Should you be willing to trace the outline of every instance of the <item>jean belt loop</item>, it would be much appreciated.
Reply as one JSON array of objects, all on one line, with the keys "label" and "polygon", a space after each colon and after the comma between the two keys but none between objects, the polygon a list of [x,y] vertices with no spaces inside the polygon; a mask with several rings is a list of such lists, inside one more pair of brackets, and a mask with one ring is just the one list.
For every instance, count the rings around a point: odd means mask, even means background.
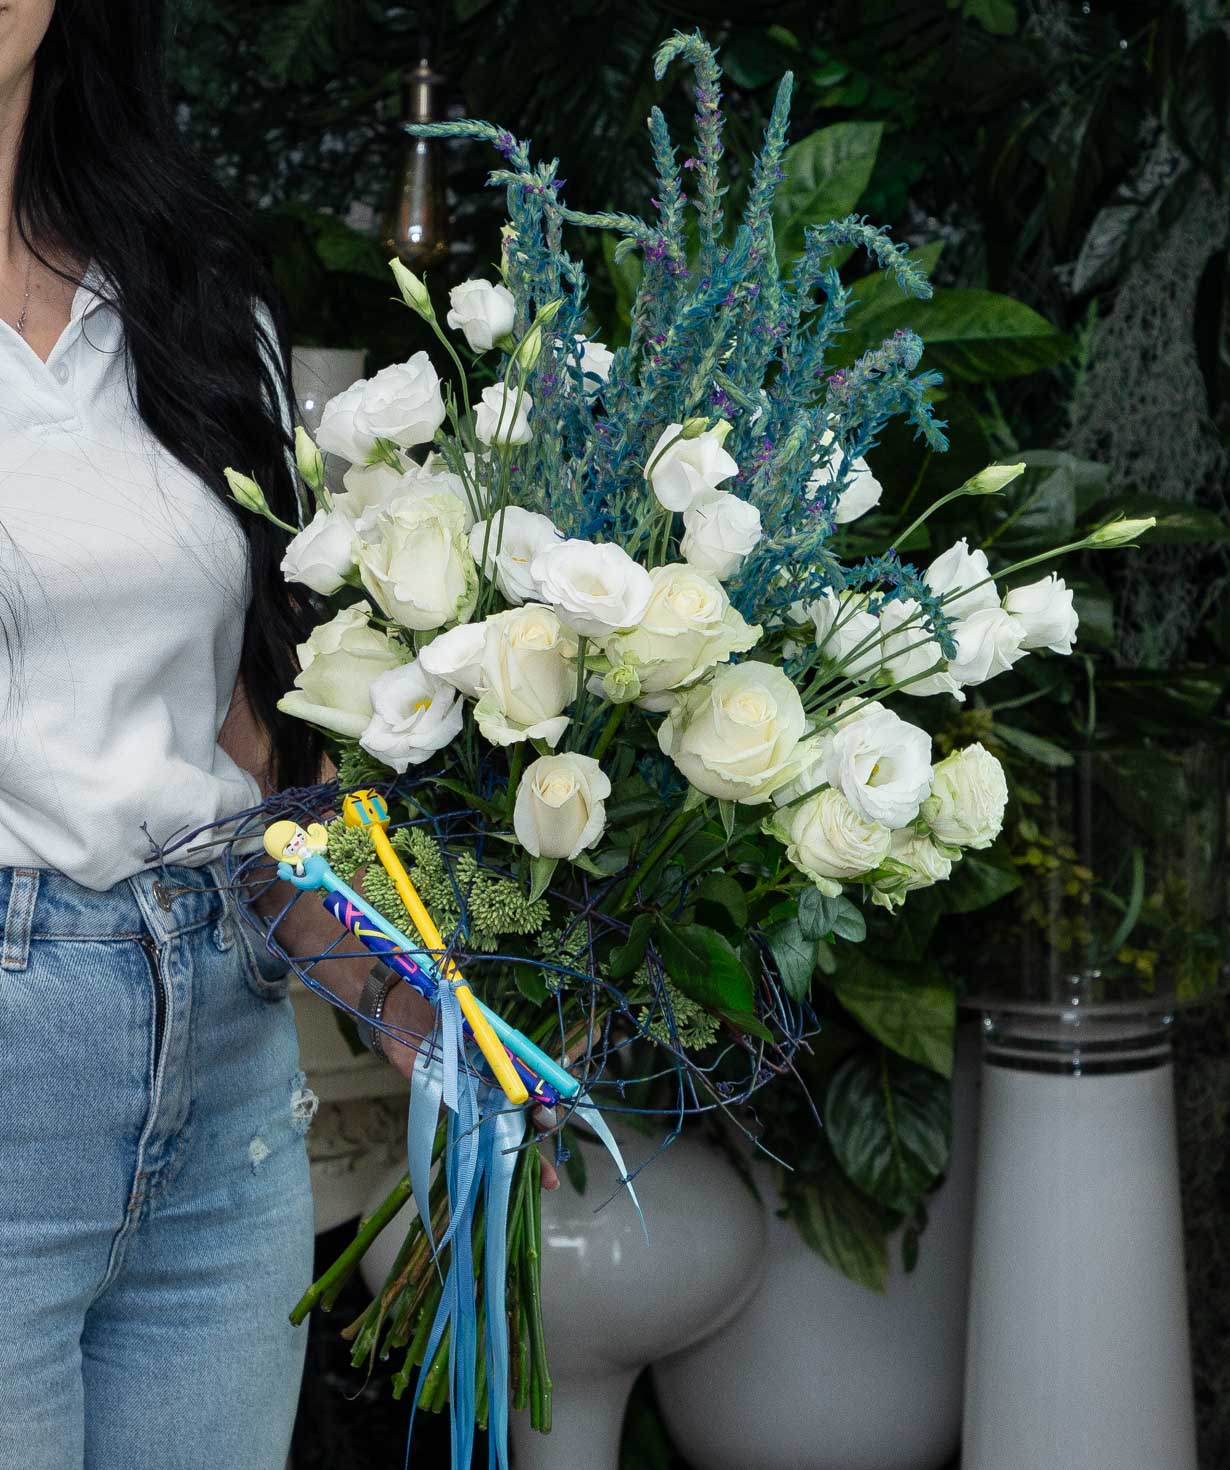
[{"label": "jean belt loop", "polygon": [[24,971],[28,965],[31,931],[39,886],[39,869],[15,868],[12,872],[11,888],[7,907],[0,964],[5,971]]}]

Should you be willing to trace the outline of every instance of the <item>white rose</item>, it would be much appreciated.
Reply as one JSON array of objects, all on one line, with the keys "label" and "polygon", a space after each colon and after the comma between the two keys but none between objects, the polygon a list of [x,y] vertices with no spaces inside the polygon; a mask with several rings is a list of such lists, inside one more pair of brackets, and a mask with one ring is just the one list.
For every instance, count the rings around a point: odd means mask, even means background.
[{"label": "white rose", "polygon": [[931,738],[925,731],[905,721],[882,706],[870,706],[857,717],[843,721],[824,741],[826,779],[840,790],[852,807],[868,822],[878,822],[890,829],[903,827],[914,819],[929,791],[931,780]]},{"label": "white rose", "polygon": [[529,442],[532,436],[528,418],[534,404],[530,394],[512,387],[502,381],[485,388],[476,410],[475,433],[480,442],[487,445],[496,444],[517,445]]},{"label": "white rose", "polygon": [[447,494],[400,500],[379,516],[378,539],[361,546],[358,557],[361,579],[386,615],[409,629],[428,631],[468,619],[475,605],[478,587],[477,571],[462,530],[463,513],[455,498]]},{"label": "white rose", "polygon": [[606,826],[605,799],[611,792],[611,783],[595,759],[572,752],[538,758],[524,772],[518,787],[513,816],[514,832],[524,848],[534,857],[572,859],[599,840]]},{"label": "white rose", "polygon": [[430,442],[447,416],[438,377],[425,350],[414,354],[407,362],[388,366],[366,382],[354,418],[356,431],[372,441],[380,437],[404,448]]},{"label": "white rose", "polygon": [[490,350],[497,341],[512,334],[515,322],[515,299],[503,284],[493,284],[482,278],[461,283],[449,291],[450,308],[446,317],[447,326],[462,331],[471,350],[480,353]]},{"label": "white rose", "polygon": [[658,439],[646,462],[645,476],[660,504],[672,511],[685,511],[698,502],[715,494],[720,483],[738,473],[738,464],[722,446],[730,427],[729,423],[724,421],[692,438],[682,438],[683,424],[669,424]]},{"label": "white rose", "polygon": [[748,651],[759,640],[761,629],[747,624],[716,579],[685,565],[671,564],[650,570],[651,596],[639,624],[629,633],[616,634],[606,640],[604,651],[614,665],[631,665],[637,673],[644,708],[665,708],[652,697],[692,683],[714,665],[728,661],[732,653]]},{"label": "white rose", "polygon": [[772,800],[776,806],[784,806],[817,790],[827,783],[824,755],[824,742],[820,736],[805,738],[796,748],[797,774],[783,785],[773,789]]},{"label": "white rose", "polygon": [[817,645],[826,660],[847,677],[867,680],[879,671],[882,654],[879,620],[866,610],[867,596],[850,590],[837,594],[827,588],[821,598],[805,607],[804,611],[814,624]]},{"label": "white rose", "polygon": [[965,618],[980,609],[998,607],[999,595],[990,576],[986,553],[980,549],[969,551],[966,538],[962,538],[932,562],[924,574],[924,580],[932,592],[941,597],[965,587],[972,590],[944,602],[943,609],[950,618]]},{"label": "white rose", "polygon": [[990,846],[1001,829],[1008,796],[1006,779],[1000,762],[980,744],[976,743],[954,752],[936,765],[932,774],[932,792],[922,807],[922,815],[938,842],[954,847],[984,849]]},{"label": "white rose", "polygon": [[485,640],[484,624],[465,622],[438,634],[420,650],[418,661],[430,675],[448,683],[465,695],[478,699],[482,686],[481,662]]},{"label": "white rose", "polygon": [[[880,623],[883,636],[884,674],[901,687],[900,692],[912,696],[927,696],[944,693],[952,694],[959,700],[965,700],[957,680],[948,672],[941,645],[928,631],[915,599],[894,599],[881,608]],[[938,664],[942,667],[927,677],[919,677]]]},{"label": "white rose", "polygon": [[373,716],[359,740],[363,749],[401,774],[409,765],[421,763],[451,742],[462,731],[463,709],[457,690],[443,681],[432,677],[419,662],[411,662],[380,675],[371,683],[370,694]]},{"label": "white rose", "polygon": [[1021,643],[1024,627],[997,605],[990,608],[983,608],[962,619],[955,627],[956,657],[949,661],[948,672],[962,686],[978,685],[1010,668],[1025,655]]},{"label": "white rose", "polygon": [[528,739],[541,739],[554,748],[570,722],[564,712],[576,694],[576,643],[550,609],[532,602],[523,606],[488,618],[482,625],[484,636],[480,678],[481,694],[474,711],[481,732],[492,744],[507,745]]},{"label": "white rose", "polygon": [[378,676],[400,665],[408,657],[405,649],[367,623],[372,610],[369,604],[363,601],[347,608],[314,630],[307,642],[297,648],[301,670],[292,689],[277,704],[285,714],[305,720],[351,738],[358,738],[372,719],[370,686]]},{"label": "white rose", "polygon": [[877,867],[889,853],[891,837],[888,828],[861,815],[838,790],[831,787],[795,807],[782,809],[766,822],[765,828],[786,844],[788,859],[826,894],[836,897],[842,881],[860,878]]},{"label": "white rose", "polygon": [[529,574],[540,590],[540,599],[550,605],[568,626],[582,636],[599,638],[639,624],[651,597],[652,585],[648,572],[618,545],[575,539],[556,541],[535,553]]},{"label": "white rose", "polygon": [[860,457],[850,461],[845,460],[843,451],[836,444],[831,430],[825,430],[820,441],[821,447],[827,449],[827,457],[814,472],[808,482],[807,495],[813,499],[818,491],[834,483],[841,469],[845,469],[846,483],[839,495],[834,513],[835,523],[842,524],[853,522],[879,503],[883,492],[882,486],[872,473],[865,459]]},{"label": "white rose", "polygon": [[902,906],[907,894],[948,879],[955,860],[951,850],[936,843],[928,833],[920,833],[912,826],[892,832],[889,856],[891,873],[875,882],[872,896],[873,902],[890,910]]},{"label": "white rose", "polygon": [[719,667],[710,682],[682,692],[658,730],[659,745],[693,786],[708,796],[754,804],[768,801],[775,790],[798,775],[800,760],[797,749],[806,729],[806,718],[797,688],[781,669],[758,661]]},{"label": "white rose", "polygon": [[1010,590],[1003,600],[1003,608],[1022,629],[1021,648],[1027,650],[1044,648],[1059,654],[1071,654],[1080,619],[1073,606],[1073,593],[1054,572],[1036,582]]},{"label": "white rose", "polygon": [[721,492],[687,509],[682,516],[685,530],[680,549],[685,559],[700,570],[710,572],[721,580],[729,578],[739,567],[745,555],[755,548],[762,536],[761,516],[757,508],[738,496],[728,492]]},{"label": "white rose", "polygon": [[519,604],[539,596],[538,586],[530,571],[536,553],[562,538],[548,517],[516,506],[507,506],[489,521],[480,521],[472,528],[469,544],[474,557],[489,578],[493,577],[500,592],[510,603]]},{"label": "white rose", "polygon": [[286,581],[304,584],[321,595],[327,596],[339,590],[354,564],[357,542],[353,525],[341,512],[318,510],[311,522],[288,543],[281,565],[281,570]]},{"label": "white rose", "polygon": [[356,415],[367,385],[367,380],[361,380],[328,401],[324,406],[316,436],[317,445],[324,452],[335,454],[356,464],[363,463],[373,447],[373,437],[359,429],[356,423]]}]

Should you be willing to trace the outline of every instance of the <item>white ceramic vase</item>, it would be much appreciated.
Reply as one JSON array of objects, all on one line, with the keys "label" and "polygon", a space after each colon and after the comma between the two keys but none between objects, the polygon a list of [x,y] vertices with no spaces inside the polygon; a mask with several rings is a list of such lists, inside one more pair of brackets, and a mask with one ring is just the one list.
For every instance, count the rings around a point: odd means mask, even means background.
[{"label": "white ceramic vase", "polygon": [[[962,1044],[954,1081],[954,1135],[951,1165],[944,1185],[928,1202],[929,1219],[914,1272],[901,1269],[899,1241],[891,1243],[895,1258],[886,1294],[879,1295],[844,1278],[807,1247],[792,1226],[774,1216],[768,1222],[765,1271],[759,1289],[722,1332],[654,1366],[656,1394],[671,1436],[691,1464],[711,1470],[938,1470],[955,1452],[960,1433],[974,1148],[976,1047]],[[771,1170],[759,1170],[771,1198]]]},{"label": "white ceramic vase", "polygon": [[343,349],[297,346],[292,349],[292,381],[300,417],[307,430],[314,434],[319,424],[322,409],[328,400],[342,392],[363,376],[365,354],[362,349]]}]

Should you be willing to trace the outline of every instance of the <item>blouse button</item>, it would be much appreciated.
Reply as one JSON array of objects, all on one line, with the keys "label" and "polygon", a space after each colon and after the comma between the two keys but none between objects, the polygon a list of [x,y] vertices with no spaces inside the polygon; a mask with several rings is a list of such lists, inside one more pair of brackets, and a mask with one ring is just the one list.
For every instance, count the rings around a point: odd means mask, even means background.
[{"label": "blouse button", "polygon": [[62,385],[68,382],[70,375],[70,371],[67,365],[62,363],[54,369],[54,375],[57,381]]}]

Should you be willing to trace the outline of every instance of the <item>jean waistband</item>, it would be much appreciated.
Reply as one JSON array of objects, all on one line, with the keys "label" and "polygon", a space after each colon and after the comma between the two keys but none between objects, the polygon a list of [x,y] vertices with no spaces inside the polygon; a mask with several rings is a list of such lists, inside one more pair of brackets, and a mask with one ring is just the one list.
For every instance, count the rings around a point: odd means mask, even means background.
[{"label": "jean waistband", "polygon": [[169,865],[136,875],[102,891],[90,889],[54,869],[0,867],[0,922],[4,923],[0,962],[5,969],[23,968],[30,939],[101,940],[149,936],[160,944],[185,931],[222,919],[228,910],[225,870],[219,862],[197,867]]}]

